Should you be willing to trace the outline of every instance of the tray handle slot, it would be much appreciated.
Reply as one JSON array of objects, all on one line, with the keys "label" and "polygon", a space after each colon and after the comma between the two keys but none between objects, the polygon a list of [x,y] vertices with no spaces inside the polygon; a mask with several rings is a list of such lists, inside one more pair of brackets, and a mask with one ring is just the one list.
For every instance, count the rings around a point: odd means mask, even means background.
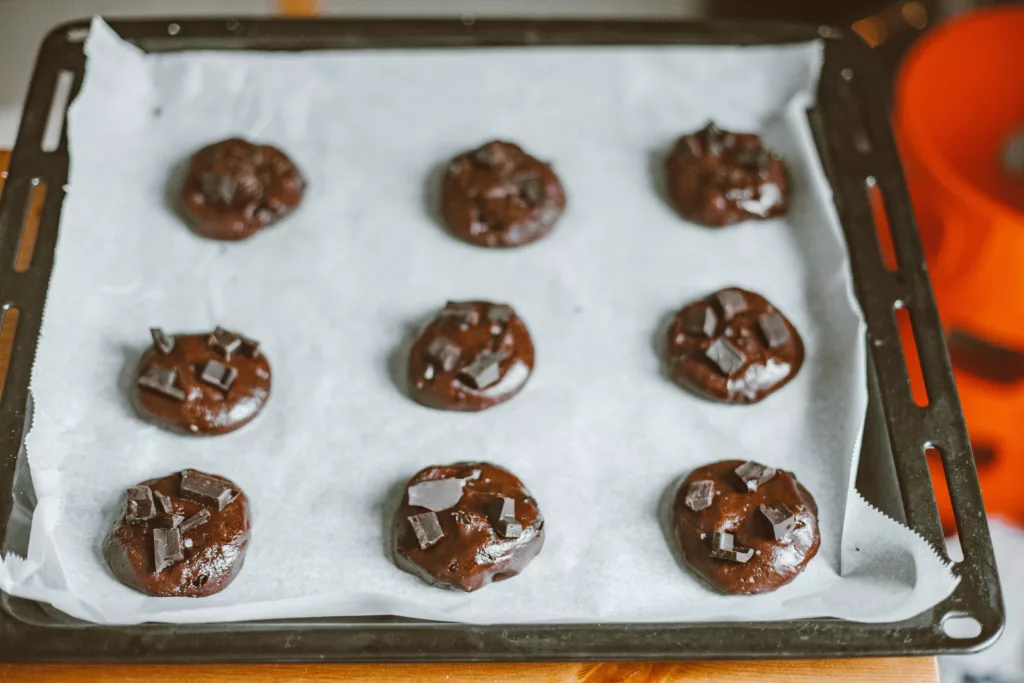
[{"label": "tray handle slot", "polygon": [[67,69],[62,69],[58,72],[49,111],[40,146],[41,150],[48,153],[56,150],[64,143],[65,131],[66,113],[72,88],[75,78],[75,73]]},{"label": "tray handle slot", "polygon": [[31,180],[33,186],[21,230],[13,267],[16,273],[24,273],[30,268],[38,236],[41,215],[47,192],[47,184],[38,177]]},{"label": "tray handle slot", "polygon": [[20,314],[20,310],[13,306],[5,306],[0,315],[0,405],[7,405],[7,394],[5,390],[15,337],[17,331]]}]

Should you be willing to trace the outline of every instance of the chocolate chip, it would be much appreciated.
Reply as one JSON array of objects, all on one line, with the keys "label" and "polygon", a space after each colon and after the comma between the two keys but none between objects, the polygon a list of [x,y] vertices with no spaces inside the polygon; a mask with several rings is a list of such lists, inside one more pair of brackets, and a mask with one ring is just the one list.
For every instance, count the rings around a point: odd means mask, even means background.
[{"label": "chocolate chip", "polygon": [[711,307],[707,306],[697,306],[688,309],[684,315],[683,322],[683,329],[687,334],[696,336],[701,335],[709,337],[714,336],[715,330],[717,326],[717,317]]},{"label": "chocolate chip", "polygon": [[181,497],[221,510],[233,501],[236,494],[231,488],[218,480],[193,470],[186,470],[181,473],[180,493]]},{"label": "chocolate chip", "polygon": [[515,499],[504,497],[497,497],[491,501],[489,509],[489,519],[492,525],[501,536],[508,538],[519,538],[522,534],[522,525],[517,522],[515,511]]},{"label": "chocolate chip", "polygon": [[501,377],[500,363],[508,357],[508,352],[496,352],[484,350],[474,358],[472,362],[458,373],[457,377],[460,381],[474,389],[482,390],[498,382]]},{"label": "chocolate chip", "polygon": [[203,194],[210,200],[214,202],[225,206],[230,205],[234,198],[237,188],[237,181],[229,175],[211,171],[202,174],[200,181]]},{"label": "chocolate chip", "polygon": [[530,177],[520,182],[519,186],[522,198],[525,204],[530,207],[535,207],[540,205],[546,198],[546,192],[543,183],[540,178],[534,177]]},{"label": "chocolate chip", "polygon": [[754,553],[753,549],[733,545],[735,541],[733,534],[726,532],[715,532],[712,537],[712,544],[710,554],[714,558],[740,563],[745,563],[751,559]]},{"label": "chocolate chip", "polygon": [[768,346],[773,349],[781,347],[789,341],[790,335],[783,318],[778,312],[773,312],[760,315],[758,318],[758,324],[762,334]]},{"label": "chocolate chip", "polygon": [[731,289],[727,289],[716,293],[715,297],[722,311],[724,319],[728,321],[738,314],[748,309],[748,305],[744,296],[740,292]]},{"label": "chocolate chip", "polygon": [[425,349],[425,354],[428,360],[440,366],[444,372],[450,372],[454,370],[461,356],[461,350],[457,344],[448,338],[442,337],[437,337],[429,342]]},{"label": "chocolate chip", "polygon": [[447,302],[440,315],[442,322],[458,325],[462,329],[467,329],[479,323],[479,314],[474,304],[470,302]]},{"label": "chocolate chip", "polygon": [[218,326],[208,339],[208,345],[224,356],[225,360],[229,361],[232,353],[239,349],[244,340],[238,335],[222,328]]},{"label": "chocolate chip", "polygon": [[162,516],[158,520],[158,524],[163,527],[174,528],[178,527],[185,520],[184,515],[178,514],[167,514]]},{"label": "chocolate chip", "polygon": [[711,344],[705,352],[706,357],[725,375],[729,376],[736,372],[744,365],[746,358],[744,354],[729,342],[722,338],[718,338]]},{"label": "chocolate chip", "polygon": [[156,508],[150,487],[143,485],[127,489],[127,506],[125,518],[129,523],[135,523],[151,519],[156,516]]},{"label": "chocolate chip", "polygon": [[151,328],[150,331],[154,343],[154,347],[163,355],[167,355],[170,354],[174,346],[174,337],[168,335],[160,328]]},{"label": "chocolate chip", "polygon": [[173,513],[173,504],[169,497],[158,491],[153,491],[153,494],[156,501],[157,505],[161,512],[166,513]]},{"label": "chocolate chip", "polygon": [[421,549],[425,550],[439,541],[444,535],[437,516],[433,511],[411,516],[407,518],[412,527],[418,543]]},{"label": "chocolate chip", "polygon": [[239,349],[242,354],[250,358],[258,358],[260,351],[260,342],[242,337]]},{"label": "chocolate chip", "polygon": [[796,519],[794,515],[785,504],[781,503],[772,506],[761,504],[759,510],[772,527],[773,533],[775,540],[782,540],[791,532],[795,529],[796,523]]},{"label": "chocolate chip", "polygon": [[510,322],[513,314],[513,310],[511,306],[504,304],[489,304],[486,309],[486,316],[488,321],[504,325]]},{"label": "chocolate chip", "polygon": [[195,528],[208,522],[211,517],[211,513],[205,507],[187,519],[182,522],[179,528],[182,534],[187,533]]},{"label": "chocolate chip", "polygon": [[472,155],[473,161],[481,167],[491,170],[495,170],[500,168],[507,164],[509,160],[504,145],[498,142],[490,142],[477,149]]},{"label": "chocolate chip", "polygon": [[184,560],[181,531],[177,528],[154,528],[153,533],[154,561],[156,574],[176,563]]},{"label": "chocolate chip", "polygon": [[712,503],[715,495],[714,484],[711,480],[699,480],[690,484],[685,497],[685,503],[692,511],[700,511],[709,507]]},{"label": "chocolate chip", "polygon": [[409,505],[423,507],[435,512],[441,511],[456,506],[462,498],[464,481],[459,478],[445,478],[420,482],[408,488],[408,495]]},{"label": "chocolate chip", "polygon": [[203,367],[200,373],[199,379],[208,384],[224,391],[229,390],[238,373],[237,369],[233,367],[225,365],[215,360],[209,360]]},{"label": "chocolate chip", "polygon": [[173,369],[151,364],[138,379],[138,384],[145,388],[177,401],[185,401],[185,392],[175,386],[178,373]]},{"label": "chocolate chip", "polygon": [[735,472],[745,485],[748,491],[752,492],[756,491],[774,477],[776,473],[776,469],[751,461],[747,461],[735,469]]}]

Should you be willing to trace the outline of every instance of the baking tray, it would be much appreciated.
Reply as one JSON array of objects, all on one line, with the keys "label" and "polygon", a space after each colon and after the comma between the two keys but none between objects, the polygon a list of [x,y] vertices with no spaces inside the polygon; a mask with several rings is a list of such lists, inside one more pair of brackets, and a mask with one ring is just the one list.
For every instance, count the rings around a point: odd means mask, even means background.
[{"label": "baking tray", "polygon": [[[869,501],[894,518],[909,525],[946,556],[925,449],[940,451],[962,544],[963,560],[954,566],[961,583],[948,599],[914,618],[896,623],[865,624],[832,619],[762,622],[517,625],[469,625],[383,617],[328,618],[189,625],[99,626],[73,619],[45,605],[0,593],[0,659],[50,661],[456,661],[770,658],[911,655],[975,651],[991,643],[1002,630],[1004,615],[993,552],[972,454],[922,252],[869,50],[855,37],[831,27],[749,23],[698,23],[629,21],[225,19],[109,21],[114,31],[146,51],[333,49],[561,45],[772,44],[822,39],[826,46],[817,104],[808,114],[845,234],[857,293],[867,324],[869,402],[857,486]],[[32,413],[28,386],[54,254],[68,168],[66,132],[55,145],[43,145],[48,118],[61,122],[61,105],[50,115],[55,91],[69,83],[72,97],[81,85],[88,22],[80,21],[56,28],[42,43],[0,206],[0,290],[5,334],[11,310],[19,311],[7,378],[0,405],[0,530],[5,536],[5,550],[19,550],[26,541],[6,532],[16,500],[31,505],[34,499],[22,442]],[[909,313],[929,401],[925,407],[914,403],[895,313],[900,307]],[[47,188],[30,268],[14,268],[34,187],[45,183]],[[868,192],[880,192],[898,262],[896,269],[884,265]],[[944,623],[973,618],[977,633],[965,638],[947,634]]]}]

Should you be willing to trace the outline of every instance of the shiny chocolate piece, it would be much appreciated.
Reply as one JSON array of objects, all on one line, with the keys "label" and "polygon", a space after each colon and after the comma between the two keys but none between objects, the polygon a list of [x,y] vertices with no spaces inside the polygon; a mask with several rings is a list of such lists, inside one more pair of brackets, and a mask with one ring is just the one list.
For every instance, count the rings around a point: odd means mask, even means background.
[{"label": "shiny chocolate piece", "polygon": [[173,512],[173,504],[168,496],[166,496],[159,492],[154,492],[154,497],[159,511],[163,513],[168,514]]},{"label": "shiny chocolate piece", "polygon": [[168,335],[160,328],[151,328],[150,330],[153,341],[153,345],[161,354],[166,355],[172,352],[174,345],[174,338]]},{"label": "shiny chocolate piece", "polygon": [[209,522],[212,516],[209,510],[204,507],[191,516],[184,520],[181,524],[181,533],[186,534],[197,527]]},{"label": "shiny chocolate piece", "polygon": [[222,478],[209,476],[195,470],[187,470],[182,472],[180,486],[180,496],[222,511],[234,498],[236,491],[230,486],[225,484]]},{"label": "shiny chocolate piece", "polygon": [[475,245],[487,247],[517,247],[536,241],[550,232],[563,212],[566,202],[564,187],[551,167],[526,153],[518,146],[508,142],[492,141],[475,150],[456,156],[449,164],[442,186],[442,212],[451,234]]},{"label": "shiny chocolate piece", "polygon": [[[736,288],[727,288],[684,306],[678,313],[667,331],[667,358],[672,377],[681,386],[705,398],[731,403],[756,403],[779,389],[795,377],[803,363],[804,355],[803,342],[793,325],[765,298],[753,292]],[[711,335],[694,323],[708,310],[714,310],[721,317]],[[769,340],[762,329],[764,316],[771,320],[771,326],[781,325],[785,335],[776,329]]]},{"label": "shiny chocolate piece", "polygon": [[154,552],[155,572],[158,573],[185,559],[181,533],[178,528],[154,528],[152,532]]},{"label": "shiny chocolate piece", "polygon": [[788,534],[792,532],[796,525],[796,518],[785,504],[780,503],[773,506],[763,504],[759,506],[759,510],[771,526],[775,540],[783,540]]},{"label": "shiny chocolate piece", "polygon": [[776,310],[775,312],[760,315],[758,318],[758,325],[766,343],[770,349],[777,349],[783,347],[790,339],[790,335],[784,318]]},{"label": "shiny chocolate piece", "polygon": [[305,180],[292,161],[276,147],[258,145],[236,138],[212,144],[196,152],[190,163],[182,190],[183,206],[195,229],[200,235],[219,240],[243,240],[290,214],[299,205],[305,190]]},{"label": "shiny chocolate piece", "polygon": [[449,302],[412,345],[409,357],[408,372],[411,396],[419,403],[439,409],[479,412],[514,397],[528,381],[534,362],[534,348],[528,331],[511,306],[479,302]]},{"label": "shiny chocolate piece", "polygon": [[[521,481],[505,469],[488,463],[468,462],[445,466],[429,467],[416,474],[407,484],[407,491],[423,482],[457,478],[464,483],[463,495],[454,507],[438,512],[422,513],[422,507],[410,505],[408,492],[395,513],[392,524],[393,555],[398,566],[437,586],[474,591],[493,581],[506,579],[521,572],[539,552],[543,544],[543,518],[537,504]],[[421,514],[435,514],[442,535],[425,548],[410,519]]]},{"label": "shiny chocolate piece", "polygon": [[[751,594],[772,591],[793,581],[817,552],[820,542],[817,521],[817,508],[812,497],[789,471],[776,470],[774,476],[753,490],[749,490],[743,480],[736,476],[736,470],[745,464],[737,459],[713,463],[693,470],[676,491],[672,507],[671,520],[674,538],[687,564],[715,589],[728,594]],[[695,483],[709,481],[716,493],[709,507],[695,510],[687,504],[688,493]],[[792,518],[782,524],[790,529],[779,539],[774,525],[765,523],[766,517],[762,507],[783,513],[783,506]]]},{"label": "shiny chocolate piece", "polygon": [[126,521],[130,523],[137,523],[151,519],[156,516],[156,508],[153,497],[153,493],[149,487],[144,485],[127,489],[127,506],[125,516]]},{"label": "shiny chocolate piece", "polygon": [[717,317],[713,309],[709,306],[703,307],[694,307],[688,308],[682,322],[684,331],[689,335],[710,337],[714,336],[717,325]]},{"label": "shiny chocolate piece", "polygon": [[407,490],[408,503],[412,506],[422,507],[435,512],[439,512],[456,506],[463,495],[463,480],[456,478],[446,478],[420,482]]},{"label": "shiny chocolate piece", "polygon": [[789,177],[784,163],[765,149],[758,135],[725,131],[710,123],[702,130],[681,137],[666,160],[669,191],[676,208],[683,218],[712,227],[720,227],[745,220],[775,217],[786,211],[789,194]]},{"label": "shiny chocolate piece", "polygon": [[708,480],[694,481],[689,487],[685,495],[685,503],[691,510],[700,511],[710,506],[714,498],[714,485],[712,481]]},{"label": "shiny chocolate piece", "polygon": [[492,525],[498,532],[502,536],[508,538],[517,538],[522,535],[522,526],[517,522],[515,512],[515,500],[511,498],[501,497],[493,499],[489,512],[489,518]]},{"label": "shiny chocolate piece", "polygon": [[710,555],[716,559],[725,560],[738,563],[746,563],[753,557],[754,553],[753,549],[733,545],[735,542],[734,536],[730,533],[726,532],[715,532],[712,537],[712,542]]},{"label": "shiny chocolate piece", "polygon": [[239,349],[242,344],[242,338],[236,334],[218,326],[211,334],[208,340],[208,344],[215,350],[223,356],[225,361],[230,361],[232,353]]},{"label": "shiny chocolate piece", "polygon": [[175,369],[151,365],[140,375],[136,384],[141,387],[170,399],[181,402],[185,400],[185,393],[177,385],[177,373]]},{"label": "shiny chocolate piece", "polygon": [[180,526],[184,520],[184,516],[179,514],[175,514],[166,514],[162,515],[158,518],[157,523],[159,526],[171,528],[176,528]]},{"label": "shiny chocolate piece", "polygon": [[202,381],[223,391],[228,391],[237,376],[238,372],[235,368],[211,359],[207,361],[200,371],[199,379]]},{"label": "shiny chocolate piece", "polygon": [[432,512],[427,512],[407,517],[408,521],[415,535],[420,549],[425,550],[432,546],[444,537],[444,533],[441,527],[436,513]]},{"label": "shiny chocolate piece", "polygon": [[[195,471],[186,471],[139,484],[149,487],[158,500],[157,493],[169,499],[177,512],[136,523],[130,523],[122,513],[103,542],[103,554],[114,576],[131,588],[151,596],[200,597],[214,594],[228,586],[242,568],[248,544],[251,524],[248,500],[233,482],[216,476],[197,473],[220,482],[221,486],[240,492],[224,510],[211,512],[199,503],[179,496],[180,482],[183,474]],[[187,526],[187,520],[174,525],[174,517],[192,517],[201,511],[210,516],[207,523],[197,528]]]},{"label": "shiny chocolate piece", "polygon": [[[256,343],[234,334],[215,343],[210,341],[224,331],[219,328],[212,334],[176,334],[173,347],[165,354],[155,345],[145,352],[139,362],[137,383],[133,385],[131,398],[136,411],[142,416],[162,426],[185,433],[215,435],[230,432],[245,425],[258,414],[269,398],[271,375],[269,363]],[[231,361],[227,364],[225,349],[230,349]],[[220,341],[227,343],[227,347],[221,346]]]},{"label": "shiny chocolate piece", "polygon": [[776,473],[776,469],[751,461],[746,461],[735,469],[735,473],[740,479],[746,487],[748,491],[755,491],[773,478]]}]

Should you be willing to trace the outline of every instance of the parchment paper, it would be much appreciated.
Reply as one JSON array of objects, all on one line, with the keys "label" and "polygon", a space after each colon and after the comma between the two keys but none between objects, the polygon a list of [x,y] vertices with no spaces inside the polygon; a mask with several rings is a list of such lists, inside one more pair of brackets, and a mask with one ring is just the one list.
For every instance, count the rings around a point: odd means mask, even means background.
[{"label": "parchment paper", "polygon": [[[96,21],[88,41],[86,82],[70,113],[71,175],[32,388],[36,407],[27,453],[38,498],[27,559],[8,556],[0,570],[4,590],[47,601],[73,615],[100,622],[195,621],[383,613],[468,622],[577,622],[777,619],[825,615],[872,621],[908,617],[947,596],[956,580],[921,538],[869,508],[851,489],[866,403],[864,328],[851,291],[846,252],[806,121],[822,55],[818,43],[779,47],[628,47],[143,55]],[[722,458],[752,459],[794,471],[820,504],[822,549],[799,580],[773,594],[726,598],[707,590],[678,563],[663,525],[663,509],[675,483],[693,467]],[[471,459],[508,466],[527,483],[546,514],[546,546],[521,576],[470,595],[435,589],[394,567],[386,553],[386,521],[406,479],[423,466]],[[148,598],[117,583],[103,561],[99,547],[129,485],[187,467],[223,474],[241,484],[252,501],[256,523],[245,569],[227,591],[203,600]],[[803,333],[808,358],[796,381],[758,406],[738,407],[705,402],[672,385],[660,367],[660,343],[669,315],[686,302],[730,283],[760,291],[780,307]],[[171,434],[140,421],[125,398],[151,325],[173,332],[209,330],[218,323],[261,340],[274,370],[271,401],[255,423],[229,436],[196,439]],[[449,299],[488,299],[512,303],[533,332],[537,371],[516,400],[480,414],[445,413],[418,406],[403,393],[404,345],[416,327]],[[501,251],[465,246],[439,227],[435,207],[440,169],[452,154],[493,138],[511,139],[553,163],[568,189],[568,210],[553,234],[530,247]],[[760,131],[792,172],[792,206],[787,218],[712,231],[681,221],[665,201],[659,169],[673,140],[712,119],[729,129]],[[200,146],[235,134],[275,144],[291,154],[311,186],[301,210],[281,225],[237,245],[205,240],[188,231],[173,200],[183,161]]]}]

